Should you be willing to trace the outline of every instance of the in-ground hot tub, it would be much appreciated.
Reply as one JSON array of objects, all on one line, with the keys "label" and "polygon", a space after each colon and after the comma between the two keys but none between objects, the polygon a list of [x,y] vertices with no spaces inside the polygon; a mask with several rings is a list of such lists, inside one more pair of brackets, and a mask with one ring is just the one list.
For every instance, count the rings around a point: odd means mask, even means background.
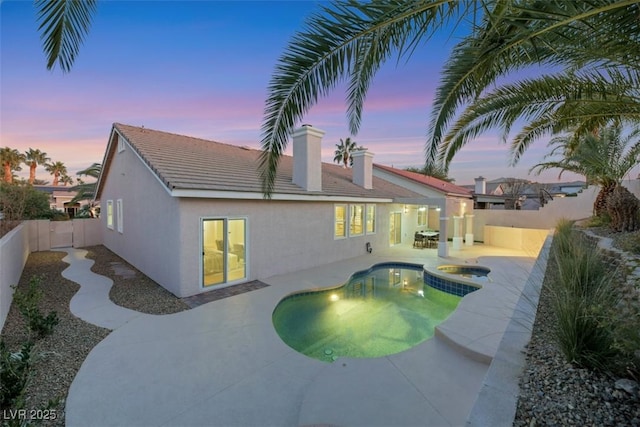
[{"label": "in-ground hot tub", "polygon": [[481,283],[490,281],[488,276],[490,269],[486,267],[477,265],[442,265],[435,268],[424,267],[424,280],[426,284],[434,288],[462,297],[483,287]]}]

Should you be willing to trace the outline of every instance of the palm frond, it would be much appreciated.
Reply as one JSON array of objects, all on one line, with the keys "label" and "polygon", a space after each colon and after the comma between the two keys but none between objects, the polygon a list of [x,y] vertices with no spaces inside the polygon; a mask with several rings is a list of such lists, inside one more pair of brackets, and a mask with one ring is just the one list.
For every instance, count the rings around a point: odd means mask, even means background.
[{"label": "palm frond", "polygon": [[450,128],[438,147],[439,158],[447,164],[466,143],[487,130],[493,128],[500,129],[505,143],[513,125],[519,120],[525,120],[522,130],[513,138],[511,145],[511,163],[515,165],[530,144],[541,137],[570,129],[579,134],[583,134],[608,123],[615,119],[619,121],[640,121],[640,102],[637,89],[625,79],[611,80],[611,76],[603,76],[595,72],[580,75],[569,73],[558,75],[547,75],[534,79],[525,79],[508,85],[504,85],[484,95],[471,104]]},{"label": "palm frond", "polygon": [[412,52],[418,40],[428,37],[447,22],[444,18],[453,16],[457,11],[470,5],[472,1],[440,0],[407,1],[398,0],[364,3],[348,0],[326,6],[307,20],[305,28],[294,36],[279,60],[269,85],[262,128],[262,152],[258,163],[263,185],[263,192],[268,198],[273,190],[278,162],[288,143],[288,138],[294,126],[317,101],[320,96],[325,96],[341,81],[351,76],[348,92],[348,116],[352,133],[356,134],[359,126],[363,102],[372,77],[382,64],[394,53],[401,56]]},{"label": "palm frond", "polygon": [[58,63],[63,72],[70,72],[85,37],[90,29],[92,18],[97,8],[97,0],[34,0],[39,24],[38,31],[40,32],[44,50],[47,60],[47,69],[52,69]]},{"label": "palm frond", "polygon": [[[426,149],[427,155],[433,157],[442,152],[441,145],[447,127],[461,107],[476,100],[497,78],[531,65],[537,65],[574,70],[582,68],[597,67],[606,69],[622,67],[628,70],[638,69],[640,46],[638,35],[638,0],[619,1],[609,0],[594,2],[547,1],[531,3],[521,2],[497,2],[492,10],[486,14],[483,26],[456,46],[443,71],[440,85],[437,91],[431,122],[431,133]],[[601,49],[607,45],[606,52]]]}]

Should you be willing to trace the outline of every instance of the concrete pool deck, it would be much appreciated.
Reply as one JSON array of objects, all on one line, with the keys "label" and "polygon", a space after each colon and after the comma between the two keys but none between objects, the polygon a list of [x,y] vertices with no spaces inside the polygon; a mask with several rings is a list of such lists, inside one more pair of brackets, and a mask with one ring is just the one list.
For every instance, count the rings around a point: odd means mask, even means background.
[{"label": "concrete pool deck", "polygon": [[[134,315],[104,301],[102,305],[83,297],[74,306],[85,317],[99,322],[102,316],[117,328],[91,351],[71,385],[66,404],[66,423],[70,426],[100,425],[143,426],[287,426],[324,425],[351,426],[458,426],[466,423],[473,406],[485,384],[490,361],[497,351],[536,258],[520,251],[478,245],[451,252],[449,259],[437,258],[434,250],[399,247],[335,263],[261,280],[272,286],[202,305],[194,309],[170,315]],[[491,268],[492,282],[483,284],[484,288],[465,297],[454,314],[441,325],[435,337],[401,353],[374,359],[340,359],[330,364],[306,357],[290,348],[280,340],[271,323],[271,313],[280,299],[291,292],[343,283],[355,272],[385,261],[414,262],[434,267],[446,263],[477,263]],[[95,278],[75,271],[74,276],[84,289],[91,287]],[[67,249],[69,262],[81,259],[76,249]],[[105,298],[102,290],[94,293],[97,298]]]}]

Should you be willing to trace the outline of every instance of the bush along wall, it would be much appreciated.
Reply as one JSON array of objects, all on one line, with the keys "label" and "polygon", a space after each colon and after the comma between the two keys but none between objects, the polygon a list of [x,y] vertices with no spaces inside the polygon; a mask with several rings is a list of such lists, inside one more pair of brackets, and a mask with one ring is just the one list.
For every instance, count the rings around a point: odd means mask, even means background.
[{"label": "bush along wall", "polygon": [[557,319],[556,337],[561,349],[568,361],[582,367],[609,372],[617,376],[638,378],[640,374],[640,307],[636,257],[625,253],[600,242],[599,238],[591,233],[578,230],[570,226],[559,224],[554,241],[554,253],[555,273],[549,289],[552,296],[552,303]]}]

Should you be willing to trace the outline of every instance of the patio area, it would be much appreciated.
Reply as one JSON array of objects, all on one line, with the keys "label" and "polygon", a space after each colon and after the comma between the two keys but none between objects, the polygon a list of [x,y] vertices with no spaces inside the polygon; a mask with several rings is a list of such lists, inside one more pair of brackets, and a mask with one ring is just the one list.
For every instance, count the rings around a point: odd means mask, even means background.
[{"label": "patio area", "polygon": [[[67,425],[113,425],[299,426],[324,424],[358,426],[464,425],[482,387],[491,358],[495,355],[536,258],[521,251],[478,245],[451,252],[448,259],[437,258],[435,250],[415,249],[409,244],[348,260],[266,279],[267,287],[205,304],[188,311],[162,316],[127,314],[126,322],[108,321],[120,325],[89,354],[71,386],[66,405]],[[271,313],[281,298],[294,291],[342,284],[355,272],[385,261],[404,261],[433,267],[445,263],[479,264],[491,268],[491,282],[485,283],[484,288],[465,297],[452,315],[438,327],[435,337],[405,352],[375,359],[340,359],[330,364],[306,357],[284,344],[272,326]],[[108,308],[96,307],[92,317],[110,316]],[[92,309],[88,303],[82,311],[89,316]]]}]

